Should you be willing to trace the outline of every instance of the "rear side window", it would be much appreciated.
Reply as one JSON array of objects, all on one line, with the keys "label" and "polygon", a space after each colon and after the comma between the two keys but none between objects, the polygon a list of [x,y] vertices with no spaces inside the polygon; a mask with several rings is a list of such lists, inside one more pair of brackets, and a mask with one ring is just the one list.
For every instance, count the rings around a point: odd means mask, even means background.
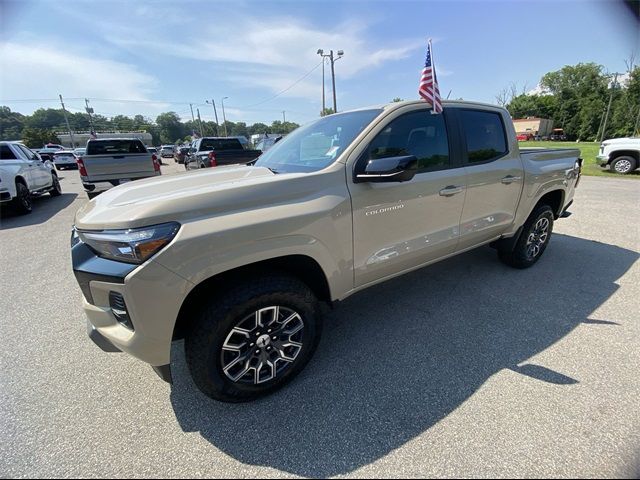
[{"label": "rear side window", "polygon": [[8,145],[0,145],[0,159],[3,160],[11,160],[16,159],[16,157],[12,150],[10,149]]},{"label": "rear side window", "polygon": [[200,146],[200,151],[214,150],[218,151],[229,150],[238,150],[242,149],[241,143],[236,139],[203,139]]},{"label": "rear side window", "polygon": [[389,157],[412,155],[416,156],[418,160],[418,169],[423,170],[435,170],[449,167],[449,148],[446,128],[443,115],[432,115],[429,111],[423,110],[403,115],[393,120],[374,138],[369,147],[369,159],[377,159]]},{"label": "rear side window", "polygon": [[100,140],[98,141],[90,141],[87,146],[86,155],[114,155],[121,154],[146,153],[146,149],[140,140]]},{"label": "rear side window", "polygon": [[470,110],[462,110],[460,115],[463,129],[466,140],[468,155],[468,161],[471,163],[476,163],[494,160],[506,154],[508,150],[505,132],[501,116],[497,113],[484,111]]}]

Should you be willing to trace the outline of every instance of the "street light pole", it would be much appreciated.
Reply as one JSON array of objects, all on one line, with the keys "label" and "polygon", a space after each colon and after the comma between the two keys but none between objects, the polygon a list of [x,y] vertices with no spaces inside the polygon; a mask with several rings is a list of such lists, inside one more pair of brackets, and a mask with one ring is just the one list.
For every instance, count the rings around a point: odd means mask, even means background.
[{"label": "street light pole", "polygon": [[224,127],[225,137],[229,136],[228,135],[227,128],[225,111],[224,106],[224,99],[230,98],[228,97],[223,97],[221,102],[222,106],[223,116]]},{"label": "street light pole", "polygon": [[282,111],[283,117],[283,124],[286,123],[285,112],[286,111]]},{"label": "street light pole", "polygon": [[90,132],[92,136],[95,135],[95,131],[92,120],[92,113],[94,113],[94,112],[93,108],[89,107],[89,101],[86,97],[85,99],[86,111],[89,117],[90,126],[91,132]]},{"label": "street light pole", "polygon": [[337,113],[336,93],[335,80],[334,59],[333,50],[330,51],[331,71],[332,79],[333,101],[333,107],[334,113]]}]

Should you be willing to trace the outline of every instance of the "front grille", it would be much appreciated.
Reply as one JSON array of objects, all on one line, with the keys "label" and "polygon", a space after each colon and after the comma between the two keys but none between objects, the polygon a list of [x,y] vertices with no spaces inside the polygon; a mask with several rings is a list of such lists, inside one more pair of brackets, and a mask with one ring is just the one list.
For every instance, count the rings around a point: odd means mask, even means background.
[{"label": "front grille", "polygon": [[134,327],[128,313],[127,308],[125,301],[123,297],[120,293],[113,291],[109,291],[109,304],[113,314],[116,319],[120,324],[133,331]]}]

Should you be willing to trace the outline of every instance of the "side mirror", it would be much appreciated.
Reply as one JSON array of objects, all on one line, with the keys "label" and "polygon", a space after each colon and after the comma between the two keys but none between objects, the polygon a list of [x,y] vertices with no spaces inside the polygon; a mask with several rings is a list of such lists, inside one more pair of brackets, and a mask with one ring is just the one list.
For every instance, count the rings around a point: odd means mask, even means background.
[{"label": "side mirror", "polygon": [[370,160],[366,166],[363,172],[356,174],[354,183],[375,182],[375,183],[386,182],[403,182],[411,180],[417,172],[417,158],[412,154],[407,156],[399,156]]}]

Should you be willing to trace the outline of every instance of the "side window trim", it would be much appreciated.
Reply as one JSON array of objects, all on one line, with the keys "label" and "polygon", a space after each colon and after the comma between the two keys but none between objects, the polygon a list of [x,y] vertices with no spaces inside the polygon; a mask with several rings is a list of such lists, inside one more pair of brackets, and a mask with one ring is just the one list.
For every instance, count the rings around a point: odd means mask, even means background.
[{"label": "side window trim", "polygon": [[459,108],[458,111],[461,112],[465,111],[486,113],[496,115],[499,119],[502,129],[505,146],[506,149],[504,153],[491,159],[477,162],[469,162],[469,152],[466,135],[464,129],[464,123],[458,114],[460,142],[463,147],[462,158],[464,166],[471,166],[487,164],[494,162],[510,154],[509,144],[503,117],[499,112],[485,109],[465,108]]}]

